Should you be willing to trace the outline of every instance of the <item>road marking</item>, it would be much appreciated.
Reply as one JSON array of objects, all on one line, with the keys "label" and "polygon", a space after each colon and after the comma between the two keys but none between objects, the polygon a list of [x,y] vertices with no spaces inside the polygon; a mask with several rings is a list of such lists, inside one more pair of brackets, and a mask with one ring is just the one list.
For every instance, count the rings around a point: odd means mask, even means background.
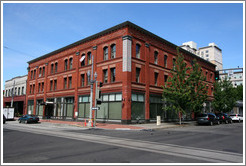
[{"label": "road marking", "polygon": [[162,154],[182,157],[200,160],[201,161],[220,163],[243,163],[243,154],[220,151],[205,149],[188,147],[161,143],[147,141],[133,140],[135,139],[118,138],[114,137],[97,135],[81,133],[75,133],[71,134],[71,132],[65,131],[48,130],[44,129],[37,130],[31,127],[25,128],[21,126],[13,125],[4,125],[4,128],[14,130],[26,132],[30,132],[32,133],[58,137],[71,139],[83,141],[90,142],[115,146],[126,148],[151,152]]}]

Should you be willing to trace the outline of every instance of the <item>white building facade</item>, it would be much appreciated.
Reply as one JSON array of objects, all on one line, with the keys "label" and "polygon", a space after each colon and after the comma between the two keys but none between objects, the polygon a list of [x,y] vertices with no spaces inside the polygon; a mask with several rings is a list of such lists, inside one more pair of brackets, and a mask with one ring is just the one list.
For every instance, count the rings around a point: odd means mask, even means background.
[{"label": "white building facade", "polygon": [[5,82],[5,92],[4,97],[11,97],[13,93],[15,95],[13,96],[18,96],[25,95],[26,93],[26,87],[27,75],[23,76],[20,76],[12,78],[12,79]]},{"label": "white building facade", "polygon": [[202,58],[216,65],[216,70],[221,70],[223,69],[222,54],[222,50],[214,43],[209,43],[209,45],[205,47],[200,47],[202,48],[197,49],[197,44],[195,42],[191,41],[183,43],[180,47]]},{"label": "white building facade", "polygon": [[230,68],[232,69],[227,69],[219,70],[220,72],[220,79],[223,80],[227,77],[229,79],[230,79],[234,87],[236,87],[240,85],[243,85],[243,68]]}]

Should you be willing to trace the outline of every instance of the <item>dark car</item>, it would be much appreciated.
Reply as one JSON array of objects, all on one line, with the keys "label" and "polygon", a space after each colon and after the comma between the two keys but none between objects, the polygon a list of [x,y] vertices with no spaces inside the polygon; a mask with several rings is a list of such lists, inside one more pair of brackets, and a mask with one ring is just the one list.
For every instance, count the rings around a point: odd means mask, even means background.
[{"label": "dark car", "polygon": [[212,126],[212,125],[216,124],[220,124],[220,122],[218,116],[217,118],[215,114],[211,113],[201,113],[203,114],[199,114],[197,118],[197,122],[199,125],[203,124],[207,124]]},{"label": "dark car", "polygon": [[7,123],[6,122],[6,118],[4,114],[3,115],[3,124]]},{"label": "dark car", "polygon": [[25,115],[23,116],[18,119],[19,123],[23,123],[22,122],[26,123],[30,123],[35,122],[33,123],[38,123],[39,119],[39,117],[34,115]]},{"label": "dark car", "polygon": [[217,113],[216,116],[220,118],[219,119],[220,123],[224,123],[229,124],[227,123],[232,123],[232,119],[228,114],[224,113]]}]

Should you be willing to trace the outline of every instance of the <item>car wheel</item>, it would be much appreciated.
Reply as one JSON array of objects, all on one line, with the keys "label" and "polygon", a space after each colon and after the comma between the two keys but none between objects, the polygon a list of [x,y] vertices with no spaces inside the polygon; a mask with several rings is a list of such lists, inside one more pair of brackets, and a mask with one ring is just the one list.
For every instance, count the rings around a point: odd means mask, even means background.
[{"label": "car wheel", "polygon": [[211,120],[210,125],[211,126],[213,126],[213,122]]}]

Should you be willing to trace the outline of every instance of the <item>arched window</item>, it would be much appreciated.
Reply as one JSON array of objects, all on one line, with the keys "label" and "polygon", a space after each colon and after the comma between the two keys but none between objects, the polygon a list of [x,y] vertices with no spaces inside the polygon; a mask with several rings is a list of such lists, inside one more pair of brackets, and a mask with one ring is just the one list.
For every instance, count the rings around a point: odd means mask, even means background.
[{"label": "arched window", "polygon": [[167,67],[167,57],[168,59],[167,55],[164,55],[164,67]]},{"label": "arched window", "polygon": [[108,60],[108,47],[104,47],[103,50],[104,60]]},{"label": "arched window", "polygon": [[92,64],[91,56],[91,52],[88,52],[87,55],[88,65]]},{"label": "arched window", "polygon": [[140,45],[138,44],[136,44],[136,58],[140,58]]},{"label": "arched window", "polygon": [[51,74],[53,74],[53,72],[54,64],[51,64]]},{"label": "arched window", "polygon": [[158,52],[156,50],[154,53],[154,63],[157,64],[158,64]]},{"label": "arched window", "polygon": [[117,45],[113,44],[111,46],[111,59],[114,59],[116,56],[116,46]]},{"label": "arched window", "polygon": [[57,61],[55,64],[55,73],[57,73],[58,65]]},{"label": "arched window", "polygon": [[81,59],[81,66],[85,66],[85,54],[82,54]]},{"label": "arched window", "polygon": [[66,58],[64,66],[65,72],[67,70],[68,64],[68,60]]},{"label": "arched window", "polygon": [[69,61],[69,69],[72,69],[73,59],[74,58],[70,58]]}]

